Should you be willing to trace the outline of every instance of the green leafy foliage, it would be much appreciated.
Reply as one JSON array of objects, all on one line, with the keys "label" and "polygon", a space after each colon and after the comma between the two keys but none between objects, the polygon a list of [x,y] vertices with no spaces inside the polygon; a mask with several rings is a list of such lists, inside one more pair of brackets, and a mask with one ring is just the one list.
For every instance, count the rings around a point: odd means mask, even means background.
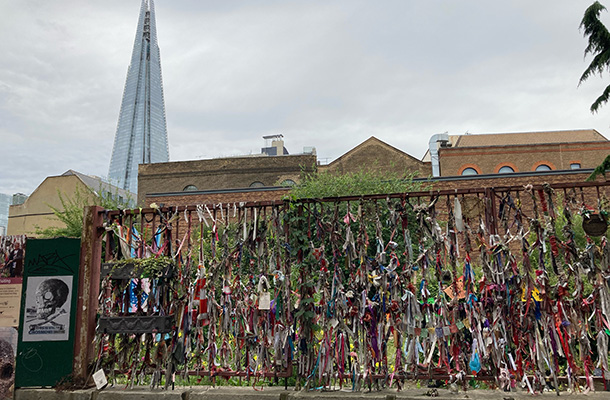
[{"label": "green leafy foliage", "polygon": [[[606,9],[599,1],[595,1],[592,5],[587,8],[580,25],[585,37],[588,37],[588,44],[584,51],[585,56],[592,55],[593,59],[580,78],[579,85],[592,76],[597,74],[601,76],[604,70],[610,70],[610,33],[600,19],[600,15],[602,11],[606,11]],[[595,114],[602,105],[606,103],[610,98],[610,85],[608,85],[597,99],[591,104],[590,111]],[[605,176],[605,171],[610,169],[610,155],[593,171],[586,181],[593,181],[600,175]]]},{"label": "green leafy foliage", "polygon": [[159,278],[167,274],[174,265],[174,261],[172,257],[164,256],[159,257],[139,258],[131,258],[118,260],[114,262],[113,270],[123,268],[129,265],[133,266],[132,273],[133,277],[154,278],[154,279]]},{"label": "green leafy foliage", "polygon": [[414,174],[410,173],[400,174],[394,172],[378,171],[375,167],[368,169],[363,169],[357,172],[351,172],[343,174],[335,174],[325,171],[316,171],[309,173],[302,172],[301,182],[291,190],[290,195],[291,199],[319,198],[348,196],[354,196],[378,194],[403,193],[409,191],[413,191],[422,190],[423,183],[413,181]]},{"label": "green leafy foliage", "polygon": [[58,196],[62,207],[56,207],[46,204],[52,209],[54,216],[64,225],[59,227],[51,227],[43,229],[38,227],[35,232],[36,236],[41,238],[64,237],[81,237],[83,225],[83,214],[85,206],[97,205],[107,209],[116,209],[123,208],[131,203],[131,199],[121,201],[117,200],[118,196],[114,196],[106,191],[99,190],[100,195],[87,188],[80,188],[77,186],[75,191],[69,195],[58,190]]},{"label": "green leafy foliage", "polygon": [[587,181],[594,181],[599,175],[603,175],[605,178],[605,175],[606,171],[610,169],[610,155],[608,155],[601,164],[597,166],[591,174],[586,180]]},{"label": "green leafy foliage", "polygon": [[[607,10],[604,6],[596,0],[592,5],[587,8],[580,25],[585,37],[588,37],[588,44],[584,51],[585,55],[592,55],[593,59],[580,78],[579,83],[581,84],[593,75],[598,74],[601,76],[604,70],[610,70],[610,33],[600,19],[601,12]],[[601,106],[609,100],[610,96],[610,84],[590,107],[591,112],[596,113]]]}]

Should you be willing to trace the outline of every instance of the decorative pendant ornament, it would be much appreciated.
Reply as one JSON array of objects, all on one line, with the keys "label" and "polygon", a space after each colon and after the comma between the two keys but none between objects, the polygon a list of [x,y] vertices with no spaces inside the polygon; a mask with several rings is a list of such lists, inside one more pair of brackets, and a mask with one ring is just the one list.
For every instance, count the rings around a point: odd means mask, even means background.
[{"label": "decorative pendant ornament", "polygon": [[604,235],[607,230],[608,224],[606,217],[602,214],[594,213],[587,213],[583,215],[582,229],[590,236],[597,237]]}]

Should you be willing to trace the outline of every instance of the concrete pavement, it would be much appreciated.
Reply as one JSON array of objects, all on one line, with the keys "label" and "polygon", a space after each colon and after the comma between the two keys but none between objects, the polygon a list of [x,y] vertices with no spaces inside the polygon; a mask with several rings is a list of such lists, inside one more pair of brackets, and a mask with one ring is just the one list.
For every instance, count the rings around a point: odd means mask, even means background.
[{"label": "concrete pavement", "polygon": [[[174,390],[163,390],[159,389],[151,390],[147,387],[139,387],[132,389],[124,389],[120,387],[107,388],[100,391],[93,389],[57,392],[53,389],[20,388],[15,391],[15,400],[151,400],[155,399],[178,400],[228,400],[232,399],[249,400],[336,400],[356,399],[379,400],[425,400],[429,399],[446,400],[520,400],[531,399],[533,395],[521,391],[508,393],[497,390],[472,390],[465,392],[452,393],[446,389],[437,389],[438,397],[432,397],[427,395],[430,389],[426,388],[411,388],[398,392],[394,389],[370,392],[366,391],[356,392],[346,391],[295,391],[290,388],[286,390],[282,387],[266,387],[261,391],[256,391],[251,387],[218,387],[194,386],[192,387],[178,387]],[[575,400],[605,400],[610,398],[610,392],[599,391],[586,394],[581,393],[571,394],[567,392],[562,392],[560,398]],[[536,398],[554,399],[558,397],[555,392],[546,392]]]}]

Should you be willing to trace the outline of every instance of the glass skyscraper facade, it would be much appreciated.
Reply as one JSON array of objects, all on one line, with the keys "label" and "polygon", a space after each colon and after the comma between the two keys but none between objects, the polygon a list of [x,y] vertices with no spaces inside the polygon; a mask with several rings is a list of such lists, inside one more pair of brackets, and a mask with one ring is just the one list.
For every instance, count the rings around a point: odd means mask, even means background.
[{"label": "glass skyscraper facade", "polygon": [[154,4],[153,0],[143,0],[141,7],[132,56],[127,75],[109,170],[109,178],[111,183],[133,193],[137,193],[137,177],[139,164],[169,161],[169,154],[159,48],[157,40]]},{"label": "glass skyscraper facade", "polygon": [[4,194],[0,193],[0,227],[4,227],[4,231],[5,231],[8,225],[8,221],[9,207],[11,204],[11,196]]}]

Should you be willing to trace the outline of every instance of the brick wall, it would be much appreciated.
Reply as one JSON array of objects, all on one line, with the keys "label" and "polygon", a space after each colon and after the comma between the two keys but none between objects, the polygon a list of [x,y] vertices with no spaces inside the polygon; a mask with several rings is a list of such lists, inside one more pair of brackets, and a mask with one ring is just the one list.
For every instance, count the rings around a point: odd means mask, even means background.
[{"label": "brick wall", "polygon": [[[431,191],[442,190],[484,188],[500,188],[512,186],[538,185],[546,183],[552,184],[567,183],[580,183],[585,181],[591,171],[578,171],[520,174],[516,176],[509,174],[500,174],[489,176],[442,178],[425,183]],[[241,202],[253,202],[282,200],[289,192],[288,188],[255,188],[239,190],[223,191],[215,190],[200,192],[184,192],[170,193],[148,194],[145,198],[143,205],[147,206],[154,202],[168,206],[181,206],[201,204],[211,204]],[[586,203],[592,206],[597,206],[597,193],[590,190],[584,192]],[[600,188],[600,193],[610,197],[610,190],[606,188]],[[599,182],[607,181],[603,176],[598,178]]]},{"label": "brick wall", "polygon": [[143,164],[139,166],[138,184],[138,204],[144,204],[147,194],[156,193],[181,192],[187,185],[194,185],[199,191],[225,189],[247,188],[254,182],[259,182],[266,186],[274,186],[288,179],[298,182],[302,169],[309,171],[316,167],[316,155],[287,155],[285,156],[260,156],[225,158],[150,164]]},{"label": "brick wall", "polygon": [[[516,175],[510,174],[495,174],[482,176],[454,177],[447,179],[442,178],[430,181],[431,186],[435,189],[440,190],[493,187],[497,188],[511,186],[523,186],[529,184],[540,184],[547,183],[551,184],[558,183],[583,182],[588,178],[592,171],[590,170],[580,171],[576,170],[574,171],[540,172]],[[606,181],[606,177],[600,176],[596,181]]]},{"label": "brick wall", "polygon": [[[223,189],[234,189],[249,188],[253,182],[259,182],[268,187],[275,186],[287,179],[298,182],[302,171],[311,171],[316,167],[317,159],[315,155],[288,155],[275,157],[263,156],[237,157],[139,165],[138,181],[138,204],[147,205],[152,202],[169,204],[201,204],[211,202],[256,201],[280,200],[287,191],[266,193],[259,191],[223,192]],[[342,174],[350,172],[357,172],[363,169],[369,170],[392,171],[399,175],[406,173],[414,173],[420,177],[428,177],[431,173],[430,163],[425,163],[378,139],[371,137],[330,164],[318,166],[319,170]],[[199,192],[205,193],[190,194],[182,191],[189,185],[195,186]],[[160,196],[152,196],[163,193],[172,195]]]},{"label": "brick wall", "polygon": [[499,167],[506,164],[514,168],[516,172],[524,172],[533,171],[539,165],[543,163],[549,165],[551,169],[562,170],[570,170],[570,164],[576,162],[581,164],[581,168],[594,168],[601,163],[610,152],[610,142],[583,142],[578,143],[531,145],[472,147],[440,148],[439,153],[441,176],[458,176],[465,167],[471,167],[477,169],[480,174],[489,174],[496,173]]},{"label": "brick wall", "polygon": [[327,171],[331,173],[342,174],[354,172],[358,172],[362,170],[391,171],[397,175],[401,175],[407,173],[414,173],[419,177],[426,177],[431,175],[431,163],[425,163],[394,147],[374,137],[372,137],[327,165],[319,166],[320,171]]},{"label": "brick wall", "polygon": [[148,206],[153,202],[159,205],[174,207],[175,206],[190,206],[200,204],[219,204],[247,202],[279,201],[290,192],[288,188],[275,189],[265,188],[260,189],[239,191],[221,192],[217,191],[168,194],[146,195],[143,205]]}]

